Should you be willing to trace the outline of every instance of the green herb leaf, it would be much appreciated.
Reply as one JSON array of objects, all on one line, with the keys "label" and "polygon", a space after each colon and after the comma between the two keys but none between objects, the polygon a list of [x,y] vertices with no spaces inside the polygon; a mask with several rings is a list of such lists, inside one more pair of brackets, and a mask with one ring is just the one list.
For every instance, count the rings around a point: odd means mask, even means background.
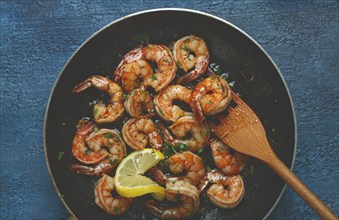
[{"label": "green herb leaf", "polygon": [[91,150],[90,149],[86,149],[84,152],[85,155],[87,155],[91,153]]},{"label": "green herb leaf", "polygon": [[209,103],[211,105],[214,103],[210,100]]},{"label": "green herb leaf", "polygon": [[154,74],[152,74],[151,77],[152,80],[157,80],[157,76]]},{"label": "green herb leaf", "polygon": [[192,53],[194,52],[186,46],[188,45],[184,45],[184,47],[180,48],[183,50],[191,54]]},{"label": "green herb leaf", "polygon": [[155,157],[156,157],[156,153],[155,153],[154,149],[152,149],[151,154]]},{"label": "green herb leaf", "polygon": [[104,136],[104,138],[112,138],[115,136],[111,133],[106,133],[102,136]]},{"label": "green herb leaf", "polygon": [[96,108],[94,108],[93,111],[94,116],[96,116],[97,115],[99,110]]},{"label": "green herb leaf", "polygon": [[197,152],[197,154],[199,154],[203,152],[203,148],[200,148]]},{"label": "green herb leaf", "polygon": [[189,146],[188,145],[184,143],[180,143],[179,145],[175,147],[177,149],[183,151],[188,151],[189,150]]},{"label": "green herb leaf", "polygon": [[128,94],[124,93],[123,94],[123,99],[126,100],[128,99]]},{"label": "green herb leaf", "polygon": [[149,43],[149,36],[145,35],[141,36],[139,36],[134,39],[142,45],[145,45]]},{"label": "green herb leaf", "polygon": [[115,212],[113,213],[118,213],[119,212],[119,208],[116,206],[115,206],[113,211]]},{"label": "green herb leaf", "polygon": [[109,163],[112,165],[116,164],[117,162],[118,164],[118,159],[113,159],[115,160],[109,160]]},{"label": "green herb leaf", "polygon": [[64,151],[59,151],[58,154],[58,160],[61,160],[63,157],[65,153]]},{"label": "green herb leaf", "polygon": [[172,146],[165,142],[163,142],[163,144],[164,148],[162,152],[166,158],[167,158],[175,153],[178,153],[174,150],[173,146]]},{"label": "green herb leaf", "polygon": [[221,69],[219,65],[216,65],[214,68],[214,72],[218,74],[219,75],[221,75]]},{"label": "green herb leaf", "polygon": [[141,79],[138,79],[136,83],[133,85],[133,89],[134,89],[138,88],[141,84],[142,80],[141,82]]}]

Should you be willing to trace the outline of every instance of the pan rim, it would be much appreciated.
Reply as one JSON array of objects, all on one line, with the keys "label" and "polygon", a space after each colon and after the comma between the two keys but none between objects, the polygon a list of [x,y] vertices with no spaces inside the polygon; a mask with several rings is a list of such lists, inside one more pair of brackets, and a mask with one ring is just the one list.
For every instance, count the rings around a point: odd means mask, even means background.
[{"label": "pan rim", "polygon": [[[293,155],[291,163],[291,170],[293,170],[294,165],[295,161],[297,144],[297,124],[295,110],[291,94],[284,78],[277,65],[263,47],[247,33],[232,23],[224,19],[214,15],[201,11],[191,9],[183,8],[173,8],[159,8],[144,10],[129,14],[115,20],[104,26],[95,32],[82,43],[73,53],[67,61],[59,73],[56,79],[49,95],[48,101],[45,110],[44,120],[43,135],[43,139],[45,159],[49,175],[52,181],[54,187],[61,201],[65,207],[72,217],[77,218],[73,212],[70,208],[66,203],[59,190],[57,186],[53,175],[50,166],[47,152],[46,139],[46,131],[48,114],[52,97],[54,93],[56,86],[64,71],[71,61],[76,55],[86,44],[100,33],[106,29],[120,22],[129,18],[144,14],[164,11],[165,12],[175,11],[180,12],[186,12],[200,15],[212,18],[221,22],[235,29],[239,32],[245,36],[261,50],[269,60],[272,64],[276,70],[280,78],[283,83],[289,99],[292,110],[293,119],[294,125],[294,148]],[[266,214],[263,219],[267,219],[273,211],[279,202],[286,188],[286,182],[283,188],[274,204]]]}]

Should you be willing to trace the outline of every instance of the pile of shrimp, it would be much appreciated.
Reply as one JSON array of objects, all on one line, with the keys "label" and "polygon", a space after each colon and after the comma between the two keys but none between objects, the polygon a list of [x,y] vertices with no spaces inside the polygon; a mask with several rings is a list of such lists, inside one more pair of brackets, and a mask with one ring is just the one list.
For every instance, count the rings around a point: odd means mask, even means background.
[{"label": "pile of shrimp", "polygon": [[[198,212],[201,197],[206,198],[213,204],[223,209],[236,207],[241,201],[245,191],[244,184],[240,172],[246,167],[247,157],[230,149],[225,143],[213,136],[206,122],[206,117],[217,114],[225,110],[231,102],[231,90],[225,79],[210,71],[207,75],[210,56],[206,42],[200,37],[191,35],[183,37],[175,42],[172,49],[160,44],[149,44],[132,50],[124,55],[114,72],[112,78],[94,75],[75,86],[72,91],[76,94],[93,87],[105,93],[110,97],[107,103],[100,101],[93,106],[93,115],[89,118],[83,118],[78,122],[72,144],[72,153],[79,162],[71,166],[70,170],[78,174],[101,177],[94,189],[95,203],[106,212],[112,215],[120,215],[126,212],[134,203],[138,199],[145,199],[144,205],[151,213],[160,218],[169,219],[176,219],[191,216]],[[148,175],[166,189],[165,198],[171,205],[155,201],[146,196],[132,199],[114,195],[114,169],[129,152],[146,148],[150,147],[162,151],[166,157],[161,166],[157,165],[149,170]],[[210,148],[210,155],[213,159],[214,169],[207,168],[201,153],[204,148]],[[102,128],[110,123],[122,121],[126,115],[130,119],[123,124],[122,130]],[[186,108],[176,103],[185,103]],[[151,62],[156,64],[156,68],[152,67]]]}]

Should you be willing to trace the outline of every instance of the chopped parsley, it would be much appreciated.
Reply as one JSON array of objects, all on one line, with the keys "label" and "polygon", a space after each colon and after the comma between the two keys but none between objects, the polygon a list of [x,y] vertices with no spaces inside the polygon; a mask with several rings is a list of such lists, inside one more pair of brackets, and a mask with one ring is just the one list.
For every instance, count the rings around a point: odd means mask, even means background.
[{"label": "chopped parsley", "polygon": [[91,150],[90,149],[86,149],[84,152],[85,155],[87,155],[91,153]]},{"label": "chopped parsley", "polygon": [[180,48],[183,50],[191,54],[194,52],[186,46],[188,45],[184,45],[184,47]]},{"label": "chopped parsley", "polygon": [[154,74],[152,74],[151,77],[152,80],[157,80],[157,76]]},{"label": "chopped parsley", "polygon": [[151,154],[155,157],[156,157],[156,153],[155,153],[154,149],[152,149]]},{"label": "chopped parsley", "polygon": [[221,69],[219,65],[216,65],[213,70],[215,70],[213,71],[219,75],[221,75]]},{"label": "chopped parsley", "polygon": [[164,156],[167,158],[172,155],[176,153],[177,153],[171,145],[165,142],[164,141],[163,146],[164,146],[163,151]]},{"label": "chopped parsley", "polygon": [[133,89],[138,88],[141,84],[141,79],[138,78],[137,82],[133,85]]},{"label": "chopped parsley", "polygon": [[106,133],[102,136],[104,136],[104,138],[114,138],[112,137],[116,136],[111,133]]},{"label": "chopped parsley", "polygon": [[200,148],[197,152],[197,154],[199,154],[203,152],[203,148]]},{"label": "chopped parsley", "polygon": [[209,103],[211,105],[214,103],[210,100]]},{"label": "chopped parsley", "polygon": [[63,157],[65,153],[64,151],[59,151],[58,154],[58,160],[61,160]]},{"label": "chopped parsley", "polygon": [[144,45],[148,44],[150,39],[149,40],[149,36],[145,35],[141,35],[143,36],[139,36],[135,37],[135,39],[139,44]]},{"label": "chopped parsley", "polygon": [[98,113],[99,110],[96,108],[94,108],[93,111],[94,116],[96,117]]},{"label": "chopped parsley", "polygon": [[119,212],[119,208],[116,206],[115,206],[113,211],[115,212],[113,213],[118,213]]},{"label": "chopped parsley", "polygon": [[189,150],[189,146],[188,145],[184,143],[180,143],[179,145],[174,148],[181,150],[182,151],[188,151]]},{"label": "chopped parsley", "polygon": [[128,99],[128,95],[125,93],[123,93],[123,99],[126,100]]},{"label": "chopped parsley", "polygon": [[117,162],[118,164],[118,159],[113,159],[115,160],[109,160],[109,163],[112,165],[116,164]]}]

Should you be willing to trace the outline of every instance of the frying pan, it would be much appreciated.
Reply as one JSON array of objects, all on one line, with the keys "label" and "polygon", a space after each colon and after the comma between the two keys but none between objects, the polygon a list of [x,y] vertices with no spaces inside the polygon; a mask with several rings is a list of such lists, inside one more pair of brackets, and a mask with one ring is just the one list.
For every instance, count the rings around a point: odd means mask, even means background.
[{"label": "frying pan", "polygon": [[[164,44],[169,46],[176,40],[183,36],[191,34],[202,37],[206,42],[209,48],[212,62],[220,65],[221,71],[231,85],[257,114],[260,118],[264,125],[270,142],[277,155],[290,168],[294,162],[296,138],[295,117],[290,95],[280,71],[269,56],[260,45],[244,32],[229,22],[209,14],[185,9],[157,9],[132,14],[111,23],[97,32],[79,47],[66,64],[59,75],[52,90],[47,107],[45,116],[44,139],[45,154],[50,176],[57,192],[65,206],[72,216],[82,219],[114,218],[97,207],[94,202],[94,190],[96,182],[99,178],[80,175],[69,172],[70,166],[78,161],[71,154],[71,144],[77,122],[81,117],[93,115],[88,103],[103,95],[94,89],[77,95],[71,92],[72,88],[77,84],[92,75],[96,74],[110,77],[124,54],[146,42]],[[192,219],[259,219],[266,218],[276,205],[285,187],[284,182],[267,166],[252,158],[248,167],[242,174],[246,191],[243,201],[235,208],[226,210],[218,209],[205,199],[201,201],[200,210]],[[148,219],[154,217],[137,202],[121,219]]]}]

